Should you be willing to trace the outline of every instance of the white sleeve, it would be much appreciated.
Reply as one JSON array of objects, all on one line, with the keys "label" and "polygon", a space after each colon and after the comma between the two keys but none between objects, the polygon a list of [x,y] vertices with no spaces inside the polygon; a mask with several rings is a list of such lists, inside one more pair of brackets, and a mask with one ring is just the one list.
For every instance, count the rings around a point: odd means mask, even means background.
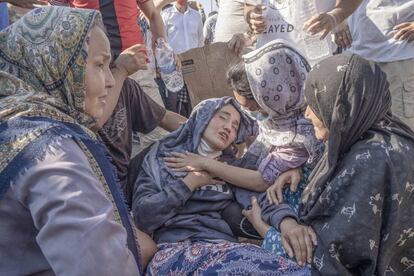
[{"label": "white sleeve", "polygon": [[208,38],[209,34],[209,24],[210,18],[208,18],[205,22],[203,28],[203,35],[204,39]]},{"label": "white sleeve", "polygon": [[198,47],[203,47],[204,45],[204,40],[203,29],[203,25],[201,17],[201,16],[200,14],[200,18],[199,22],[200,20],[198,27],[199,25],[198,30]]},{"label": "white sleeve", "polygon": [[112,204],[107,198],[101,184],[95,176],[87,159],[83,152],[73,140],[64,138],[61,142],[51,145],[44,157],[17,179],[12,185],[20,202],[30,211],[35,226],[38,231],[36,241],[56,275],[139,275],[138,269],[133,255],[127,247],[127,235],[124,227],[114,221]]},{"label": "white sleeve", "polygon": [[160,13],[162,19],[164,23],[165,28],[167,28],[167,19],[169,14],[167,10],[165,10]]}]

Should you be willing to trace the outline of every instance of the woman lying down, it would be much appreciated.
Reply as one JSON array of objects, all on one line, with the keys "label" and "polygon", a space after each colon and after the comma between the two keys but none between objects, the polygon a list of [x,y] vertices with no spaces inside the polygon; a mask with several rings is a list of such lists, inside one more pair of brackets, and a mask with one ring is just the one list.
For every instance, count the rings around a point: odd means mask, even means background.
[{"label": "woman lying down", "polygon": [[[141,171],[135,184],[132,207],[136,222],[142,230],[152,235],[160,248],[148,268],[149,275],[166,275],[170,273],[189,274],[241,274],[256,275],[260,274],[273,275],[309,275],[309,269],[298,265],[292,261],[250,244],[238,243],[229,226],[222,217],[223,210],[234,202],[233,187],[216,179],[206,172],[177,172],[168,167],[164,159],[172,152],[189,152],[196,153],[212,159],[231,162],[233,158],[231,151],[227,151],[234,142],[241,142],[252,133],[252,121],[242,113],[237,102],[228,96],[224,98],[207,100],[198,105],[188,121],[177,131],[165,137],[155,144],[145,158]],[[260,190],[260,186],[251,189]]]},{"label": "woman lying down", "polygon": [[[302,266],[312,261],[312,241],[315,237],[311,229],[298,223],[299,219],[297,215],[299,211],[302,192],[306,185],[306,181],[310,171],[316,164],[323,151],[323,142],[317,139],[311,122],[305,118],[304,84],[307,73],[310,68],[305,58],[295,49],[282,40],[275,40],[244,56],[243,60],[230,68],[227,75],[236,99],[245,113],[257,121],[259,128],[258,135],[241,160],[229,164],[191,152],[183,153],[172,152],[170,157],[165,158],[167,165],[178,171],[205,171],[236,186],[233,190],[238,202],[245,203],[242,207],[249,210],[253,198],[253,210],[262,209],[264,219],[270,222],[271,227],[250,216],[253,211],[244,211],[247,218],[252,221],[257,231],[264,239],[263,247],[281,256],[294,258]],[[231,225],[234,234],[246,233],[254,234],[243,217],[240,208],[224,212],[223,217]],[[290,190],[284,189],[284,201],[282,194],[286,174],[293,179]],[[282,175],[286,171],[297,168],[304,171],[302,178],[298,170]],[[241,231],[234,230],[234,225],[240,225]],[[267,193],[258,193],[253,191],[259,191],[267,188]]]}]

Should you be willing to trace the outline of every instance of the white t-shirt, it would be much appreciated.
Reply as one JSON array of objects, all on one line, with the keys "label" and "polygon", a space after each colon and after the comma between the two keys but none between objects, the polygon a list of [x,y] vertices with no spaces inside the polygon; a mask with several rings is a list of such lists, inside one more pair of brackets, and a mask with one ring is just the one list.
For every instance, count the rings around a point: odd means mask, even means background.
[{"label": "white t-shirt", "polygon": [[[282,39],[287,41],[305,52],[300,42],[301,42],[300,34],[299,30],[302,29],[305,22],[298,22],[297,16],[298,14],[295,4],[297,0],[246,0],[246,3],[250,5],[256,5],[261,4],[266,5],[265,16],[267,24],[267,30],[262,34],[258,36],[257,47],[258,48],[275,39]],[[328,11],[333,8],[335,4],[335,0],[316,0],[316,7],[318,13],[319,13]]]},{"label": "white t-shirt", "polygon": [[244,17],[244,0],[221,0],[220,3],[216,25],[215,32],[214,42],[228,42],[232,38],[234,34],[239,33],[244,33],[248,31],[249,27]]},{"label": "white t-shirt", "polygon": [[353,39],[352,46],[349,51],[370,60],[378,62],[389,62],[409,59],[414,58],[414,42],[409,43],[405,41],[396,41],[393,37],[395,33],[393,27],[401,23],[414,21],[414,0],[365,0],[357,10],[349,17],[348,22]]}]

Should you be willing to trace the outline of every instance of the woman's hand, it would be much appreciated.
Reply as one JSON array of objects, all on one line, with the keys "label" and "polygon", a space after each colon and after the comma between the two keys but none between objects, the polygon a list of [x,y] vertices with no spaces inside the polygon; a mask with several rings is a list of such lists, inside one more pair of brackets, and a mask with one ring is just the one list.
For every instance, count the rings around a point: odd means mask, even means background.
[{"label": "woman's hand", "polygon": [[299,182],[300,184],[301,176],[301,172],[299,168],[295,168],[287,171],[281,174],[277,179],[273,185],[268,188],[266,192],[267,194],[267,198],[270,204],[279,204],[283,202],[283,191],[284,187],[288,184],[290,184],[290,188],[292,192],[296,192]]},{"label": "woman's hand", "polygon": [[147,70],[147,64],[149,61],[146,53],[146,49],[145,45],[137,44],[124,50],[115,61],[116,68],[122,71],[128,76],[134,73],[139,70]]},{"label": "woman's hand", "polygon": [[250,210],[242,209],[242,213],[254,227],[261,237],[264,237],[270,228],[268,224],[264,222],[261,215],[262,215],[262,211],[260,206],[257,201],[257,198],[253,196],[251,199],[251,204],[252,206]]},{"label": "woman's hand", "polygon": [[306,226],[298,224],[295,219],[291,218],[286,218],[281,221],[280,228],[282,236],[282,244],[286,252],[291,258],[295,257],[297,262],[300,266],[304,266],[307,263],[305,262],[312,263],[313,247],[317,245],[317,238],[315,233],[311,227]]},{"label": "woman's hand", "polygon": [[330,13],[322,13],[320,14],[315,16],[311,18],[311,19],[304,23],[304,29],[312,35],[322,32],[321,40],[322,39],[323,39],[336,27],[337,21],[334,15]]},{"label": "woman's hand", "polygon": [[402,41],[403,40],[410,42],[414,41],[414,22],[404,22],[406,23],[402,23],[394,27],[393,30],[397,32],[394,35],[394,39]]},{"label": "woman's hand", "polygon": [[190,172],[184,177],[183,181],[192,192],[196,190],[198,188],[208,185],[222,185],[226,183],[222,181],[215,179],[208,173],[204,171],[200,171],[196,172]]},{"label": "woman's hand", "polygon": [[167,166],[171,168],[174,171],[182,172],[183,171],[192,172],[205,170],[203,165],[204,165],[206,161],[207,163],[209,159],[194,153],[187,152],[183,153],[176,152],[172,152],[169,157],[164,157],[164,160]]}]

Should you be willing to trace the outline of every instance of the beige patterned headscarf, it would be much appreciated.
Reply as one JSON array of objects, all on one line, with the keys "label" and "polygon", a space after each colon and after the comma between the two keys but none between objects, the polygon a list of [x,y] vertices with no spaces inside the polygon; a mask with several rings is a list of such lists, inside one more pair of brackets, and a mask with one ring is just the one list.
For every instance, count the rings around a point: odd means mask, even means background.
[{"label": "beige patterned headscarf", "polygon": [[86,87],[85,76],[89,36],[92,28],[97,20],[101,21],[101,16],[97,11],[81,9],[75,9],[60,7],[46,7],[36,9],[30,12],[17,22],[0,32],[0,122],[15,116],[39,116],[50,117],[62,121],[78,123],[86,128],[90,128],[95,124],[95,120],[84,112]]}]

